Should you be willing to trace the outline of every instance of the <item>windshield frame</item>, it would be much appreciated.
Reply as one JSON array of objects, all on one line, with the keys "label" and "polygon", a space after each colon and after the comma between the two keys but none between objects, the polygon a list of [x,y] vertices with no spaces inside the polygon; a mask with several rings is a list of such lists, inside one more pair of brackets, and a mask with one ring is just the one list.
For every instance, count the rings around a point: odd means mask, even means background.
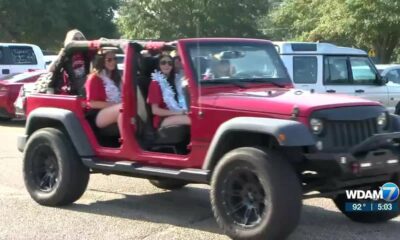
[{"label": "windshield frame", "polygon": [[[293,84],[287,69],[282,60],[274,45],[270,42],[266,40],[251,41],[247,40],[241,41],[241,39],[229,40],[229,39],[225,41],[220,39],[215,40],[211,39],[206,41],[193,41],[185,43],[185,48],[187,56],[188,56],[189,64],[187,64],[191,71],[193,75],[194,82],[199,86],[207,86],[230,85],[234,85],[238,83],[247,84],[269,84],[276,85],[270,82],[275,82],[279,85],[285,86]],[[281,72],[282,76],[275,78],[265,77],[261,77],[253,78],[255,77],[237,78],[230,78],[225,83],[221,83],[222,78],[218,78],[207,80],[199,79],[200,74],[198,73],[196,68],[195,63],[192,59],[191,51],[195,48],[200,47],[206,47],[219,46],[217,45],[226,46],[232,46],[236,45],[241,46],[250,46],[260,47],[260,49],[266,49],[271,58],[274,62],[276,68],[281,68]],[[257,79],[257,81],[251,82],[250,79]],[[213,85],[213,81],[219,82]],[[259,81],[263,79],[266,81]],[[275,58],[275,61],[272,59]]]}]

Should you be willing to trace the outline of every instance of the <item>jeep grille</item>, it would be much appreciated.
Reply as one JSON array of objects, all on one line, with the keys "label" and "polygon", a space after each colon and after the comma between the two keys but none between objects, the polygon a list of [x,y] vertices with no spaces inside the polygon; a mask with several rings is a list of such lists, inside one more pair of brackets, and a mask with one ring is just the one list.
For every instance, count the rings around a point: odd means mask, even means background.
[{"label": "jeep grille", "polygon": [[322,135],[319,140],[322,140],[324,147],[324,151],[337,151],[343,149],[347,149],[360,143],[369,137],[377,133],[378,133],[378,127],[376,122],[376,118],[370,118],[370,119],[358,121],[333,121],[329,120],[325,122],[325,134]]}]

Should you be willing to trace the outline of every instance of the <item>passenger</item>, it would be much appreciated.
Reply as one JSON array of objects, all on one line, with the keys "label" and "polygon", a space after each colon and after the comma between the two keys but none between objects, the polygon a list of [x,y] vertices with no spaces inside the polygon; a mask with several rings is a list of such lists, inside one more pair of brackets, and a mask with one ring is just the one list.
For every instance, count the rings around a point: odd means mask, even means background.
[{"label": "passenger", "polygon": [[[64,41],[64,46],[61,50],[56,60],[52,62],[49,67],[49,71],[54,73],[57,70],[55,69],[61,67],[59,64],[64,64],[62,67],[64,68],[63,75],[62,73],[63,82],[60,82],[58,88],[55,92],[61,91],[61,93],[66,93],[78,95],[85,95],[83,90],[86,77],[89,70],[89,64],[90,60],[88,56],[81,52],[76,52],[69,58],[65,60],[66,64],[60,62],[62,58],[65,53],[64,49],[71,41],[81,41],[86,39],[83,33],[77,29],[73,29],[68,32]],[[54,92],[56,86],[48,86],[53,89],[50,91]]]},{"label": "passenger", "polygon": [[55,69],[55,62],[60,59],[61,55],[65,54],[64,53],[64,49],[71,41],[75,41],[86,40],[86,38],[82,32],[77,29],[74,29],[67,32],[64,42],[64,46],[63,47],[59,53],[56,60],[51,63],[48,70],[53,72]]},{"label": "passenger", "polygon": [[173,57],[167,54],[161,54],[159,58],[158,70],[155,71],[152,75],[153,80],[150,85],[147,102],[151,105],[152,112],[154,116],[153,121],[154,128],[156,128],[173,125],[190,125],[191,123],[189,118],[187,115],[187,109],[188,109],[182,89],[182,79],[175,76]]},{"label": "passenger", "polygon": [[121,92],[120,88],[121,80],[117,67],[115,51],[109,49],[101,51],[95,58],[93,66],[93,72],[89,75],[85,86],[87,94],[87,106],[89,110],[87,117],[92,120],[98,128],[104,128],[114,123],[118,123],[119,129],[121,131],[120,117],[121,99]]}]

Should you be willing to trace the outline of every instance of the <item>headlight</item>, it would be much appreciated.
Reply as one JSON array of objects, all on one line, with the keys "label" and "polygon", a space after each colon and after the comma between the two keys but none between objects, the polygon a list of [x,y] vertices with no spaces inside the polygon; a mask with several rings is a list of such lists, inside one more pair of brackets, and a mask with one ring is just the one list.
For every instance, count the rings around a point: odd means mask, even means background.
[{"label": "headlight", "polygon": [[388,121],[387,115],[386,112],[382,112],[377,118],[377,124],[381,129],[386,128]]},{"label": "headlight", "polygon": [[310,121],[310,125],[313,133],[317,135],[322,133],[323,129],[323,121],[319,119],[315,118],[311,118]]}]

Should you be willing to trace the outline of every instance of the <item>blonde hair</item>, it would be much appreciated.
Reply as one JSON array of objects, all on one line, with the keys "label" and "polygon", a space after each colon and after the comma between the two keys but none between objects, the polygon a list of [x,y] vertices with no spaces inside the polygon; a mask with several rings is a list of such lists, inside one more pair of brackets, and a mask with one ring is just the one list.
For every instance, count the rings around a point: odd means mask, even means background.
[{"label": "blonde hair", "polygon": [[78,34],[79,34],[85,39],[86,39],[83,33],[77,29],[73,29],[73,30],[68,31],[66,35],[66,37],[64,41],[64,47],[69,43],[74,40],[78,40],[76,39]]}]

